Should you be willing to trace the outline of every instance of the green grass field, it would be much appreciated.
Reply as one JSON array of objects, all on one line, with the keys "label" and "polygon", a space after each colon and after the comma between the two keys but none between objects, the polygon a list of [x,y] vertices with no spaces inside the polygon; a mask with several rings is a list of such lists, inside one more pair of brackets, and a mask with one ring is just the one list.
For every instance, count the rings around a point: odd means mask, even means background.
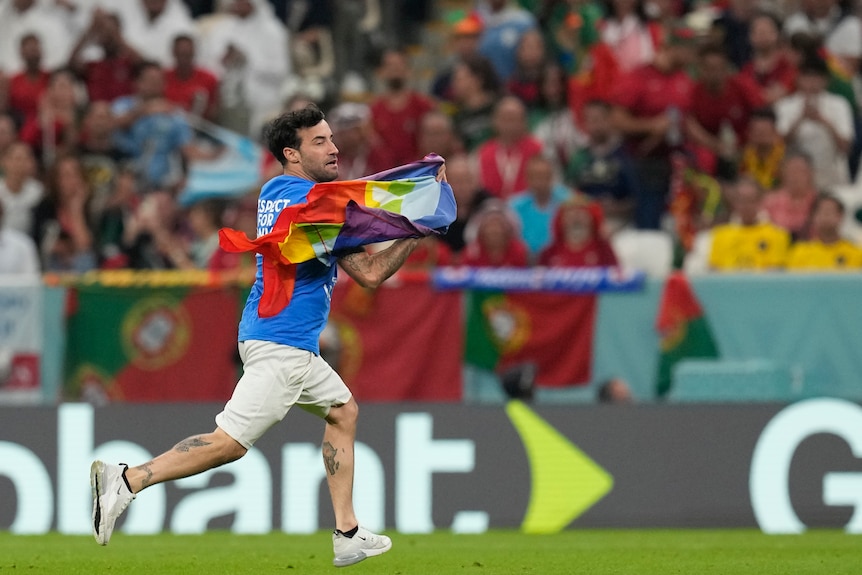
[{"label": "green grass field", "polygon": [[628,530],[573,530],[553,535],[525,535],[509,531],[496,531],[480,535],[455,535],[443,532],[430,535],[394,535],[391,552],[345,569],[333,568],[329,533],[321,533],[311,536],[276,534],[261,536],[240,536],[219,532],[198,536],[128,536],[117,533],[108,547],[99,547],[91,538],[56,535],[30,536],[0,535],[0,574],[22,573],[39,574],[194,575],[288,573],[416,574],[549,575],[558,574],[693,575],[716,574],[739,575],[833,575],[862,573],[862,539],[835,531],[815,531],[799,536],[767,536],[753,530]]}]

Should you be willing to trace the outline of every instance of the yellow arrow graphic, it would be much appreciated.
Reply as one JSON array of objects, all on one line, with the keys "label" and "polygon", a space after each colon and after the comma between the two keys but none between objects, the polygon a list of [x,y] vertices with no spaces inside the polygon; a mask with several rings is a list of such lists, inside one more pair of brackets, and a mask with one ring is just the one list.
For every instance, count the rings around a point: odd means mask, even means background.
[{"label": "yellow arrow graphic", "polygon": [[506,412],[518,432],[525,447],[531,471],[531,495],[521,530],[528,533],[552,533],[560,531],[600,500],[613,488],[613,477],[565,437],[520,401],[510,401],[506,406]]}]

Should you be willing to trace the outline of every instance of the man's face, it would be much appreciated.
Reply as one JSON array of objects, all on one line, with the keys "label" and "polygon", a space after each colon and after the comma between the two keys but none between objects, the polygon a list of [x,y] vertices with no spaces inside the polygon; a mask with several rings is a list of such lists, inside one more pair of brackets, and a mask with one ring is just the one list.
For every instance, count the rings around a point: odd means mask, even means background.
[{"label": "man's face", "polygon": [[752,118],[749,124],[748,135],[748,139],[749,143],[755,146],[770,146],[774,144],[777,137],[777,133],[774,122],[770,119],[764,118]]},{"label": "man's face", "polygon": [[338,175],[337,155],[339,150],[334,143],[331,129],[326,121],[322,121],[315,126],[299,130],[300,144],[298,155],[299,162],[306,175],[316,182],[327,182],[335,180]]},{"label": "man's face", "polygon": [[231,10],[233,13],[241,18],[245,18],[252,14],[254,10],[253,3],[249,0],[234,0],[231,6]]},{"label": "man's face", "polygon": [[701,63],[701,80],[704,85],[711,87],[719,87],[724,85],[728,75],[728,66],[724,57],[718,54],[713,53],[709,53],[702,58]]},{"label": "man's face", "polygon": [[744,225],[752,225],[757,222],[758,215],[761,207],[761,197],[760,192],[755,186],[748,182],[740,182],[736,188],[733,204],[734,210]]},{"label": "man's face", "polygon": [[489,213],[479,229],[478,238],[482,245],[490,251],[497,251],[503,249],[507,246],[510,236],[510,226],[505,216],[501,213]]},{"label": "man's face", "polygon": [[173,54],[175,61],[178,66],[191,66],[195,59],[195,46],[193,41],[188,38],[179,38],[174,42]]},{"label": "man's face", "polygon": [[504,99],[498,104],[493,117],[493,124],[496,132],[500,138],[511,140],[519,138],[527,131],[525,110],[523,105],[516,99],[510,97]]},{"label": "man's face", "polygon": [[20,53],[23,61],[29,65],[31,64],[38,67],[42,57],[41,43],[38,37],[29,35],[22,40],[20,48]]},{"label": "man's face", "polygon": [[801,190],[807,193],[813,186],[813,172],[808,160],[803,157],[798,156],[794,156],[787,159],[782,167],[781,180],[784,187],[793,190]]},{"label": "man's face", "polygon": [[778,44],[779,38],[779,32],[773,20],[765,16],[761,16],[754,19],[751,24],[749,36],[752,47],[756,50],[762,50],[774,48]]},{"label": "man's face", "polygon": [[36,166],[35,160],[33,154],[28,145],[22,143],[12,144],[3,158],[2,165],[4,172],[8,175],[13,174],[19,177],[31,177],[35,174]]},{"label": "man's face", "polygon": [[825,90],[828,82],[826,77],[816,73],[805,71],[807,72],[800,72],[797,78],[797,88],[800,93],[807,96],[813,96],[819,94]]},{"label": "man's face", "polygon": [[452,144],[453,130],[450,120],[445,116],[441,114],[428,114],[421,120],[418,138],[419,142],[420,152],[426,154],[432,152],[442,154],[449,150]]},{"label": "man's face", "polygon": [[821,200],[818,204],[812,215],[812,226],[817,236],[822,237],[831,237],[838,234],[842,221],[842,214],[835,201]]},{"label": "man's face", "polygon": [[13,4],[15,8],[18,12],[24,12],[30,9],[35,4],[35,0],[14,0]]},{"label": "man's face", "polygon": [[89,133],[101,135],[109,133],[113,128],[113,117],[109,103],[104,101],[96,101],[91,104],[85,118],[84,123]]},{"label": "man's face", "polygon": [[155,17],[161,14],[164,10],[167,4],[167,0],[143,0],[143,3],[145,10],[150,17]]},{"label": "man's face", "polygon": [[527,164],[525,175],[528,186],[535,196],[541,199],[545,199],[550,198],[553,181],[553,168],[550,162],[542,157],[538,156],[531,159]]},{"label": "man's face", "polygon": [[610,113],[608,109],[599,105],[588,105],[584,110],[584,130],[593,142],[600,143],[606,141],[611,132]]},{"label": "man's face", "polygon": [[395,51],[389,51],[384,54],[378,73],[381,80],[387,87],[394,90],[398,90],[404,87],[408,81],[410,72],[408,61],[402,53]]},{"label": "man's face", "polygon": [[470,163],[467,159],[457,157],[451,161],[447,162],[446,171],[447,180],[451,187],[459,205],[466,205],[470,203],[475,195],[479,185],[477,176]]},{"label": "man's face", "polygon": [[575,245],[580,245],[587,242],[592,236],[593,232],[592,227],[593,227],[592,218],[587,209],[579,206],[569,206],[564,208],[560,215],[564,238],[567,243]]},{"label": "man's face", "polygon": [[137,81],[137,90],[140,97],[145,99],[162,97],[164,93],[164,75],[161,69],[155,66],[150,66],[142,71]]}]

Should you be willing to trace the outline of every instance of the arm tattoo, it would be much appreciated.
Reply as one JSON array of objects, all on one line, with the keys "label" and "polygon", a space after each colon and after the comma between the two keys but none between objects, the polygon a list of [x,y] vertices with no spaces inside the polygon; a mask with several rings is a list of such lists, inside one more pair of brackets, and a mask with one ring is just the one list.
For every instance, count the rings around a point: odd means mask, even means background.
[{"label": "arm tattoo", "polygon": [[181,452],[187,452],[191,449],[197,447],[201,447],[205,446],[210,445],[210,442],[205,441],[199,436],[188,438],[180,442],[174,446],[174,450]]},{"label": "arm tattoo", "polygon": [[375,283],[381,283],[397,271],[418,244],[419,240],[414,238],[409,238],[398,241],[385,250],[372,254],[361,252],[350,254],[341,258],[340,263],[347,273],[355,279],[361,278],[368,282]]},{"label": "arm tattoo", "polygon": [[340,464],[334,460],[338,450],[328,441],[323,443],[323,456],[325,465],[330,475],[334,475]]}]

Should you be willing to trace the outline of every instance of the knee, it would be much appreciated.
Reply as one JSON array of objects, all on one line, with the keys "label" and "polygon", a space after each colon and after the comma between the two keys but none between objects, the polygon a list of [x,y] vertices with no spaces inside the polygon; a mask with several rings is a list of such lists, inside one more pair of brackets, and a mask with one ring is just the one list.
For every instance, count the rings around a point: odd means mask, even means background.
[{"label": "knee", "polygon": [[225,464],[235,461],[241,458],[247,453],[247,449],[234,439],[218,428],[212,435],[218,447],[220,463]]},{"label": "knee", "polygon": [[348,402],[343,405],[331,408],[326,420],[329,424],[340,426],[355,426],[358,419],[359,408],[355,399],[351,398]]}]

